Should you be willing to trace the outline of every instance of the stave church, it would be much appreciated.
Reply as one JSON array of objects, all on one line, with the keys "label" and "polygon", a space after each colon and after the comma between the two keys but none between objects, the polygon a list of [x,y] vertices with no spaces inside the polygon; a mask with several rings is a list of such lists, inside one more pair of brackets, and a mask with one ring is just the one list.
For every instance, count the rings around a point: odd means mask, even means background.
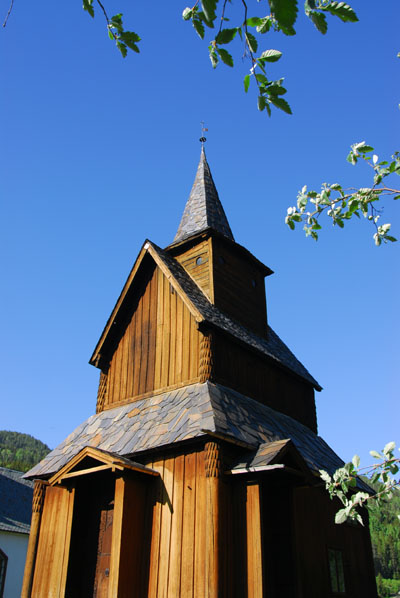
[{"label": "stave church", "polygon": [[23,598],[315,598],[333,597],[370,598],[377,597],[367,513],[361,514],[366,525],[333,523],[339,505],[331,501],[319,476],[320,468],[332,472],[344,463],[318,434],[314,393],[322,388],[273,330],[267,316],[264,278],[273,273],[244,247],[236,243],[211,174],[203,145],[195,179],[173,242],[163,249],[146,239],[89,361],[100,373],[96,411],[25,476],[35,481],[31,528],[22,593]]}]

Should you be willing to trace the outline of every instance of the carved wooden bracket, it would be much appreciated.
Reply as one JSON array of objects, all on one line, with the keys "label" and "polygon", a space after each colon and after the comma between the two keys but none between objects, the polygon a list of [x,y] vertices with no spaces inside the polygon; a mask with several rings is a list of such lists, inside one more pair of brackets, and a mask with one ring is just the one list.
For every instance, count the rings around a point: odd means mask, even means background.
[{"label": "carved wooden bracket", "polygon": [[210,441],[205,444],[205,463],[206,477],[209,478],[213,477],[217,478],[221,477],[222,471],[222,466],[221,451],[220,444],[214,441]]},{"label": "carved wooden bracket", "polygon": [[208,380],[212,378],[213,374],[213,336],[211,332],[205,333],[207,334],[202,334],[201,338],[200,349],[200,367],[199,371],[200,375],[200,383],[203,383]]},{"label": "carved wooden bracket", "polygon": [[107,388],[107,379],[108,375],[107,372],[101,371],[100,374],[100,378],[97,397],[96,409],[96,413],[103,411],[106,400]]},{"label": "carved wooden bracket", "polygon": [[46,488],[48,486],[47,482],[40,480],[35,480],[34,486],[33,497],[32,509],[33,513],[42,513],[43,507]]}]

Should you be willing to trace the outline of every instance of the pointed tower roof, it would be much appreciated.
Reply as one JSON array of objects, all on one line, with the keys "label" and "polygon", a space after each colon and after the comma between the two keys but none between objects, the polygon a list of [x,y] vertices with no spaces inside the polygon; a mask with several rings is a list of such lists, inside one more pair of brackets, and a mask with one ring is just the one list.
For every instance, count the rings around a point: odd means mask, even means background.
[{"label": "pointed tower roof", "polygon": [[234,240],[228,221],[218,195],[205,154],[204,148],[202,145],[200,160],[195,179],[189,198],[186,204],[182,218],[177,232],[173,242],[175,243],[180,242],[191,236],[210,228],[220,233],[231,240]]}]

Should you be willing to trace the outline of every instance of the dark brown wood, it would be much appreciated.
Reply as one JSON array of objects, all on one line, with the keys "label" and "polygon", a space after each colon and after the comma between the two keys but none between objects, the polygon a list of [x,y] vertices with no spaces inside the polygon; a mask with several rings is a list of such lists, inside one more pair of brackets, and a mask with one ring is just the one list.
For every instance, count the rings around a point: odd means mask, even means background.
[{"label": "dark brown wood", "polygon": [[256,266],[252,260],[236,250],[234,246],[219,238],[212,238],[214,297],[214,304],[237,320],[263,336],[266,334],[267,320],[266,301],[264,281],[264,271]]},{"label": "dark brown wood", "polygon": [[213,380],[236,390],[296,419],[317,433],[317,428],[314,391],[309,384],[283,368],[234,341],[228,336],[215,332],[213,344]]},{"label": "dark brown wood", "polygon": [[331,595],[328,561],[328,548],[342,551],[344,563],[346,594],[355,598],[362,598],[366,596],[376,597],[376,588],[369,539],[368,527],[346,524],[338,525],[334,523],[335,512],[341,507],[338,502],[330,500],[328,494],[321,488],[304,487],[295,489],[294,493],[295,533],[295,550],[298,566],[299,592],[311,598],[318,598],[323,595]]}]

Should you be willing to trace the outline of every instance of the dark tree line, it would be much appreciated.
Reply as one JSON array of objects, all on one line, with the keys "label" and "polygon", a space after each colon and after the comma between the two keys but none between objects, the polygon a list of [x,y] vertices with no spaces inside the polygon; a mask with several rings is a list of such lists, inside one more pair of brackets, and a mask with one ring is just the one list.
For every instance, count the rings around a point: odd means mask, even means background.
[{"label": "dark tree line", "polygon": [[30,435],[17,432],[2,430],[0,433],[0,466],[25,472],[31,468],[50,452],[50,448],[45,444]]}]

